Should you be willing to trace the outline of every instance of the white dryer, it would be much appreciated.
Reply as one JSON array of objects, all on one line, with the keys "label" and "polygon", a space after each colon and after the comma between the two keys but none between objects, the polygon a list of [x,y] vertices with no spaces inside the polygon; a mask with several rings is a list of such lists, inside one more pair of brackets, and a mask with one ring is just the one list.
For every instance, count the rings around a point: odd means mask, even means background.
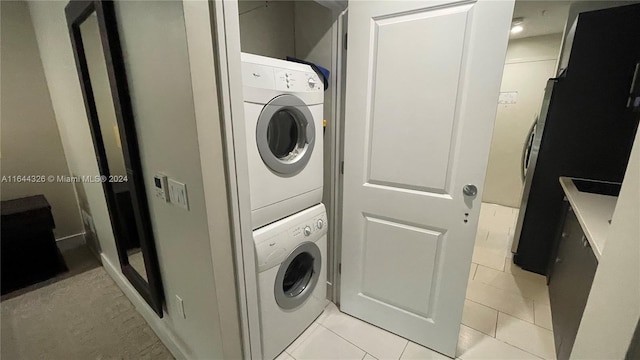
[{"label": "white dryer", "polygon": [[318,205],[256,230],[253,234],[258,265],[258,278],[262,349],[264,359],[273,359],[300,335],[323,311],[326,304],[326,279],[327,219],[324,205]]},{"label": "white dryer", "polygon": [[243,53],[242,59],[243,84],[251,205],[253,230],[321,202],[323,182],[323,83],[309,65],[302,64]]}]

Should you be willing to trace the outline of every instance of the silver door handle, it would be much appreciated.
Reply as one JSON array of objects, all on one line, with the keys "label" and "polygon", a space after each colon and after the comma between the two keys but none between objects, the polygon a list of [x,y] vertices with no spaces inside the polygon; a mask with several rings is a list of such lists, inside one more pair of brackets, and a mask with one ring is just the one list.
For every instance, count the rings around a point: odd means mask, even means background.
[{"label": "silver door handle", "polygon": [[472,197],[477,195],[477,191],[478,191],[476,186],[472,184],[468,184],[463,186],[463,194],[466,196],[470,196]]}]

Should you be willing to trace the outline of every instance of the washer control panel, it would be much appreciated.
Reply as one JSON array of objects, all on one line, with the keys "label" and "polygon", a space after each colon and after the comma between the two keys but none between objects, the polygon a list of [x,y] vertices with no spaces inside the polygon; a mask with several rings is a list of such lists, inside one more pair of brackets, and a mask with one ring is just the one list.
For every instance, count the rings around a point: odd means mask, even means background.
[{"label": "washer control panel", "polygon": [[314,72],[303,72],[292,70],[282,70],[276,69],[276,73],[275,77],[277,90],[301,92],[312,91],[323,91],[319,84],[320,84],[318,77]]},{"label": "washer control panel", "polygon": [[[315,242],[327,233],[327,217],[323,207],[320,203],[321,211],[315,207],[310,209],[305,210],[298,214],[289,217],[254,231],[254,239],[259,272],[264,271],[279,264],[299,245],[307,241]],[[293,219],[294,221],[289,220],[293,217],[298,217]]]},{"label": "washer control panel", "polygon": [[323,92],[324,88],[323,84],[316,73],[307,65],[292,63],[308,68],[308,70],[297,70],[285,68],[274,67],[251,63],[243,62],[242,67],[244,85],[255,88],[268,89],[274,89],[286,92]]},{"label": "washer control panel", "polygon": [[324,230],[323,233],[326,233],[326,229],[324,229],[326,221],[326,214],[321,214],[323,215],[318,216],[294,226],[289,229],[289,235],[293,238],[299,240],[303,238],[309,237],[315,234],[316,232]]}]

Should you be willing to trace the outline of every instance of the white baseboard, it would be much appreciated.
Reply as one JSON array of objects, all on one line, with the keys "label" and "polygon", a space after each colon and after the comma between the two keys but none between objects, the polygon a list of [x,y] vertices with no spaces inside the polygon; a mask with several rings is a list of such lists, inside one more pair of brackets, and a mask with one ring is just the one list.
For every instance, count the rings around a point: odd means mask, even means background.
[{"label": "white baseboard", "polygon": [[56,244],[60,251],[64,251],[78,247],[83,245],[86,243],[84,233],[76,234],[59,238],[56,239]]},{"label": "white baseboard", "polygon": [[127,297],[134,305],[137,310],[171,353],[176,359],[183,360],[189,359],[188,352],[173,332],[168,328],[163,319],[159,318],[155,312],[150,308],[142,297],[138,293],[120,271],[119,266],[115,267],[107,257],[101,254],[102,263],[105,270],[111,277]]}]

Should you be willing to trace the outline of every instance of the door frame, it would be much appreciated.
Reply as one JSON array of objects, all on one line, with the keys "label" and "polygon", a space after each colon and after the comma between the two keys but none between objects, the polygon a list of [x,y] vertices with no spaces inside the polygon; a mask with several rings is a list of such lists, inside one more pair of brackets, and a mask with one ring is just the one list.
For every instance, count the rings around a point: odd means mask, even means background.
[{"label": "door frame", "polygon": [[239,14],[237,0],[209,1],[213,41],[219,102],[221,106],[220,111],[223,133],[223,145],[230,206],[231,232],[236,273],[236,280],[242,339],[243,359],[262,359],[262,348],[260,338],[260,328],[257,269],[251,222],[251,210],[244,114],[244,102],[242,84]]},{"label": "door frame", "polygon": [[328,220],[334,224],[331,231],[332,251],[329,252],[331,256],[327,263],[331,264],[333,277],[329,279],[331,284],[330,299],[338,306],[340,302],[341,268],[342,242],[342,223],[343,179],[344,141],[344,110],[346,83],[347,38],[348,16],[348,8],[339,14],[334,25],[335,53],[333,57],[335,73],[333,84],[335,89],[333,98],[332,117],[334,124],[333,130],[329,135],[332,146],[331,155],[333,180],[330,185],[330,191],[332,203],[328,210]]}]

